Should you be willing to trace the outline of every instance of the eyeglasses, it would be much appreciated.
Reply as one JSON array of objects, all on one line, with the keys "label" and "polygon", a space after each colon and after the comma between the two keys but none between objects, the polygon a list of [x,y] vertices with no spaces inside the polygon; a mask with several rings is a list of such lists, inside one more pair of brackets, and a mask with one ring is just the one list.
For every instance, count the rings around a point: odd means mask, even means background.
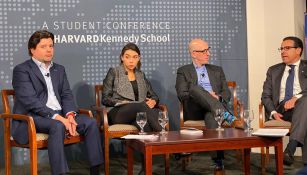
[{"label": "eyeglasses", "polygon": [[279,53],[280,52],[285,51],[287,51],[292,48],[297,48],[299,47],[289,46],[284,46],[286,47],[282,47],[278,48]]},{"label": "eyeglasses", "polygon": [[205,54],[209,52],[210,52],[211,47],[208,47],[208,49],[200,50],[202,51],[196,50],[192,51],[194,52],[196,52],[200,53]]}]

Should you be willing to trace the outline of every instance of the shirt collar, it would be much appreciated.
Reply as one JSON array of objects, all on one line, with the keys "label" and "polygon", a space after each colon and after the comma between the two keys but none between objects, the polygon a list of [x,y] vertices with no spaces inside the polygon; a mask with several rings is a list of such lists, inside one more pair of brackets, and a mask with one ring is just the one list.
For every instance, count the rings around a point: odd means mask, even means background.
[{"label": "shirt collar", "polygon": [[[36,59],[32,57],[32,59],[37,66],[45,69],[45,63],[41,62]],[[48,68],[46,69],[50,69],[53,65],[53,62],[52,60]]]},{"label": "shirt collar", "polygon": [[205,68],[205,64],[199,67],[200,66],[197,66],[193,61],[193,64],[195,68],[196,69]]},{"label": "shirt collar", "polygon": [[300,64],[301,60],[300,58],[298,61],[290,65],[293,65],[298,66]]}]

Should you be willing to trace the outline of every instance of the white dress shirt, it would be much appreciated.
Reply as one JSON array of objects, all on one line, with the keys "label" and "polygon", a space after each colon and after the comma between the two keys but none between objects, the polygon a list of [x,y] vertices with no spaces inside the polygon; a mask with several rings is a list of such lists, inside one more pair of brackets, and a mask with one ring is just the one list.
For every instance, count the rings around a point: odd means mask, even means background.
[{"label": "white dress shirt", "polygon": [[[55,95],[51,79],[50,70],[50,69],[53,65],[53,61],[46,69],[45,63],[43,63],[39,61],[32,57],[32,59],[39,68],[45,80],[47,86],[48,92],[48,97],[47,101],[46,106],[54,110],[62,110],[61,106]],[[59,115],[55,113],[53,117],[52,115],[52,119],[54,119],[56,115]]]},{"label": "white dress shirt", "polygon": [[[293,96],[299,98],[303,95],[299,94],[302,91],[300,86],[299,79],[299,68],[300,60],[295,63],[291,65],[295,65],[294,70],[294,75],[293,92]],[[284,100],[285,96],[285,91],[287,78],[289,74],[290,66],[287,65],[285,68],[282,79],[281,78],[280,93],[280,99],[279,97],[280,102]]]},{"label": "white dress shirt", "polygon": [[[302,96],[302,94],[298,94],[302,92],[301,87],[299,81],[299,66],[301,61],[299,60],[293,64],[291,65],[295,65],[294,70],[294,75],[293,92],[293,96],[295,96],[297,98],[301,98]],[[286,82],[289,74],[290,66],[286,65],[285,67],[281,81],[280,88],[279,102],[282,102],[284,100],[285,96]],[[272,118],[272,115],[278,112],[274,110],[274,111],[271,112],[270,118]]]}]

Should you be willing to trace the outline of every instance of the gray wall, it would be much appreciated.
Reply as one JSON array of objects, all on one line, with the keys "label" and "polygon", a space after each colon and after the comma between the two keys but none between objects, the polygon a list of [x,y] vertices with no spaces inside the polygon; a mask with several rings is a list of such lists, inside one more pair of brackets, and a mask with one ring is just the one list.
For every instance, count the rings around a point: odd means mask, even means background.
[{"label": "gray wall", "polygon": [[[146,74],[163,103],[168,106],[171,127],[174,131],[179,128],[179,111],[175,88],[176,68],[191,62],[187,47],[188,43],[192,38],[199,37],[206,39],[212,48],[212,54],[210,63],[223,66],[227,80],[235,80],[238,85],[238,98],[247,104],[247,60],[245,0],[194,0],[190,1],[178,0],[157,0],[153,1],[145,0],[94,0],[84,1],[78,0],[48,1],[40,1],[36,0],[28,1],[17,0],[9,2],[0,2],[0,88],[11,88],[12,71],[13,67],[29,58],[27,51],[27,43],[29,36],[37,29],[47,29],[56,35],[55,56],[54,61],[65,66],[78,106],[86,108],[94,104],[94,93],[93,86],[101,83],[110,67],[118,65],[119,61],[119,56],[121,49],[126,42],[119,39],[125,38],[139,37],[138,44],[142,54],[142,69]],[[14,163],[19,164],[29,161],[27,152],[18,148],[14,153]],[[3,167],[3,132],[2,122],[0,122],[0,166]],[[47,152],[43,151],[40,155],[40,160],[45,161]],[[152,25],[142,28],[142,22],[161,25]],[[149,36],[151,40],[141,41],[141,36]],[[160,42],[153,39],[161,37],[166,40]],[[108,41],[107,36],[116,39]],[[118,27],[118,24],[126,24],[126,26]]]}]

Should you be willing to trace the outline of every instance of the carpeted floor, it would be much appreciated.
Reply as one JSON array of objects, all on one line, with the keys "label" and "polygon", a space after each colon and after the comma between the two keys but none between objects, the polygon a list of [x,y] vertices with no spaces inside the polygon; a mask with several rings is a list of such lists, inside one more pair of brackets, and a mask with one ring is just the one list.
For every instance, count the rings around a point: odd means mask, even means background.
[{"label": "carpeted floor", "polygon": [[[181,161],[175,160],[174,156],[171,157],[170,174],[177,175],[202,175],[213,174],[213,167],[211,159],[208,153],[194,153],[192,156],[192,160],[186,168],[186,171],[182,171]],[[237,160],[236,156],[235,151],[227,151],[225,155],[225,165],[226,175],[238,175],[243,174],[242,167],[242,162]],[[124,154],[118,154],[112,155],[111,159],[110,168],[110,175],[118,175],[127,174],[127,167],[126,158]],[[83,161],[69,161],[70,175],[85,175],[89,174],[88,167],[87,163]],[[162,156],[155,156],[153,160],[153,175],[160,175],[164,174],[164,161]],[[260,154],[252,153],[251,156],[251,175],[260,175]],[[303,166],[301,161],[301,157],[295,157],[295,161],[294,165],[290,166],[284,166],[284,174],[293,175],[299,169]],[[29,175],[29,165],[24,165],[22,166],[12,166],[12,175]],[[275,174],[275,160],[273,155],[271,155],[270,163],[269,163],[266,174],[270,175]],[[140,155],[135,154],[134,174],[138,175],[141,169]],[[50,168],[48,164],[39,165],[39,175],[50,175]],[[0,174],[4,174],[4,170],[0,169]]]}]

